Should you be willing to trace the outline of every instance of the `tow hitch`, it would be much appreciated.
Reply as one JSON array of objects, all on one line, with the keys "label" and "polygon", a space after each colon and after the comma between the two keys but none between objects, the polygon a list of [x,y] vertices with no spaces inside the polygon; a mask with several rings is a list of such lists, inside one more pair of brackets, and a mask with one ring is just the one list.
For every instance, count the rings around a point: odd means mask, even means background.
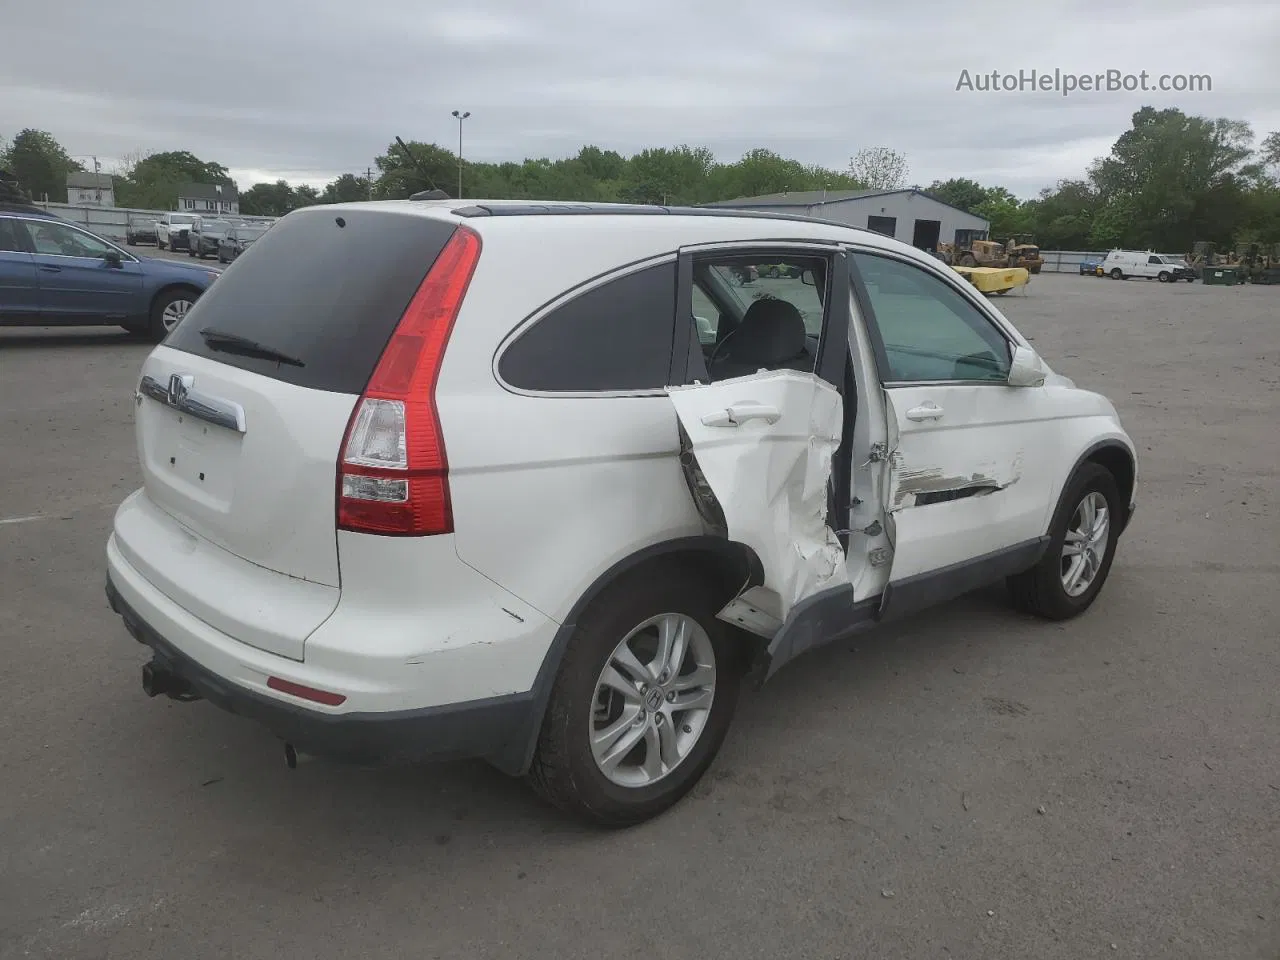
[{"label": "tow hitch", "polygon": [[142,686],[149,698],[163,695],[180,702],[189,702],[201,699],[186,680],[175,672],[158,657],[142,667]]}]

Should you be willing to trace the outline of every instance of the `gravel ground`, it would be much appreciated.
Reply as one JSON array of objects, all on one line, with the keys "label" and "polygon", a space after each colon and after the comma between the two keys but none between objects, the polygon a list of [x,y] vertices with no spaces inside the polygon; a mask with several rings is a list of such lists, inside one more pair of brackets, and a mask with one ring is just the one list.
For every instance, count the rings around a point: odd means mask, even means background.
[{"label": "gravel ground", "polygon": [[0,956],[59,958],[588,958],[956,957],[1078,960],[1085,957],[1280,958],[1280,647],[1280,520],[1277,515],[1280,288],[1213,288],[1047,275],[999,303],[1058,370],[1113,397],[1142,452],[1138,510],[1102,597],[1087,616],[1053,626],[1016,616],[992,590],[795,662],[762,692],[746,694],[722,755],[694,794],[662,819],[625,832],[601,833],[561,820],[515,782],[476,762],[393,771],[348,770],[317,761],[287,771],[279,744],[257,727],[206,705],[148,701],[138,685],[143,653],[105,606],[103,550],[114,505],[138,483],[129,392],[147,348],[112,331],[0,331],[4,469],[0,476],[0,691],[6,735],[0,743]]}]

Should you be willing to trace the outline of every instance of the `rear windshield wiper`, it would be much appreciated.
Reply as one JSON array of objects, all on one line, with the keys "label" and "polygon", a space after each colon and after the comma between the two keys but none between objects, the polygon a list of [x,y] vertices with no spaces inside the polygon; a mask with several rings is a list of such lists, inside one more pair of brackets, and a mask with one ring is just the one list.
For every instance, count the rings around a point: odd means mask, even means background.
[{"label": "rear windshield wiper", "polygon": [[252,340],[236,334],[207,327],[199,332],[209,348],[213,350],[260,358],[298,367],[304,367],[305,363],[301,360]]}]

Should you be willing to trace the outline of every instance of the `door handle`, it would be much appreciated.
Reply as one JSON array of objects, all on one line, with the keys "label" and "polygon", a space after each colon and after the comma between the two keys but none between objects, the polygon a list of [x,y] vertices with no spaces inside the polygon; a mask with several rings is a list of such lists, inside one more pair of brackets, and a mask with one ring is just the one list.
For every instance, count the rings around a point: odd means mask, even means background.
[{"label": "door handle", "polygon": [[750,420],[760,419],[774,425],[781,417],[780,411],[775,407],[751,401],[744,401],[732,404],[720,411],[704,416],[701,421],[705,426],[724,427],[736,427]]},{"label": "door handle", "polygon": [[61,268],[60,266],[45,264],[41,264],[40,269],[45,272],[61,272]]},{"label": "door handle", "polygon": [[928,402],[908,410],[905,415],[907,419],[916,422],[941,419],[944,413],[943,409],[929,400]]}]

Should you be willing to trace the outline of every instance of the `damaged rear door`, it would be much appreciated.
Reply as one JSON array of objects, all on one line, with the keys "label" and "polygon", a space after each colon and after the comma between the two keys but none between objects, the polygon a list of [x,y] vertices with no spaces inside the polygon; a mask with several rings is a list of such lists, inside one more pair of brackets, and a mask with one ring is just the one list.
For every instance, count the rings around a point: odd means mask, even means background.
[{"label": "damaged rear door", "polygon": [[888,444],[882,455],[887,476],[885,502],[894,554],[881,614],[904,613],[960,593],[1035,562],[1044,530],[1046,505],[1051,495],[1054,432],[1046,422],[1052,415],[1046,386],[1022,387],[1009,385],[1013,342],[963,285],[901,258],[860,251],[854,254],[855,280],[875,349],[886,403]]},{"label": "damaged rear door", "polygon": [[[688,367],[673,370],[675,386],[668,390],[680,423],[682,451],[691,493],[710,529],[751,549],[760,561],[764,581],[745,590],[721,611],[719,617],[769,640],[767,675],[797,654],[836,637],[854,612],[845,548],[836,530],[847,525],[851,493],[848,481],[832,482],[834,461],[846,467],[833,475],[849,477],[845,385],[849,362],[850,270],[846,253],[829,245],[801,241],[769,244],[711,244],[681,251],[679,312],[693,318],[693,289],[699,289],[720,315],[709,342],[699,343],[695,323],[689,322],[690,350],[677,343],[676,357],[690,356]],[[725,298],[717,279],[746,265],[765,279],[735,294],[742,302]],[[784,299],[803,309],[804,331],[787,331],[789,311],[758,302]],[[799,333],[806,343],[797,360],[789,343]]]},{"label": "damaged rear door", "polygon": [[835,388],[812,373],[779,369],[711,384],[669,388],[669,393],[682,426],[682,441],[694,458],[724,523],[727,538],[749,546],[761,561],[764,585],[752,589],[748,605],[753,616],[747,629],[772,637],[799,603],[826,590],[849,585],[843,546],[828,523],[832,461],[841,439],[844,400]]}]

